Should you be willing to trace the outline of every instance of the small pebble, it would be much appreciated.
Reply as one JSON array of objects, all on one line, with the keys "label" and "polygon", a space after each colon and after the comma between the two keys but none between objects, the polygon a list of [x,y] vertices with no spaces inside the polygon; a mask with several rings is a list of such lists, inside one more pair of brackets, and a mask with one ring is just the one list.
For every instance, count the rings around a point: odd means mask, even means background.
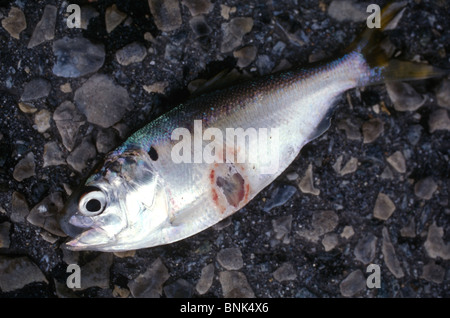
[{"label": "small pebble", "polygon": [[344,166],[345,167],[342,167],[343,155],[340,155],[333,166],[333,169],[341,176],[352,173],[356,171],[358,167],[358,159],[353,157],[350,158]]},{"label": "small pebble", "polygon": [[45,144],[44,147],[43,161],[44,161],[43,167],[54,166],[66,164],[66,162],[64,158],[64,154],[61,150],[57,143],[58,142],[53,141]]},{"label": "small pebble", "polygon": [[63,208],[64,203],[60,192],[56,192],[51,194],[45,198],[35,206],[31,210],[27,217],[27,221],[32,224],[36,226],[40,227],[54,235],[61,237],[65,237],[67,236],[61,229],[58,222],[57,217],[59,213]]},{"label": "small pebble", "polygon": [[329,210],[323,211],[318,211],[314,213],[313,212],[311,224],[312,230],[306,229],[301,229],[296,233],[300,236],[303,237],[312,242],[318,242],[319,237],[334,230],[338,223],[339,219],[337,214],[333,211]]},{"label": "small pebble", "polygon": [[447,109],[441,108],[432,112],[432,114],[430,115],[428,123],[430,132],[432,133],[439,130],[450,131],[450,120]]},{"label": "small pebble", "polygon": [[314,187],[313,173],[312,168],[312,164],[309,164],[309,165],[305,174],[298,185],[300,190],[304,193],[311,194],[316,196],[320,194],[320,190]]},{"label": "small pebble", "polygon": [[325,234],[323,239],[322,240],[322,245],[323,245],[326,252],[333,250],[338,244],[339,242],[338,235],[334,233],[328,233],[330,234]]},{"label": "small pebble", "polygon": [[24,223],[26,218],[29,213],[29,209],[28,204],[24,195],[18,192],[14,191],[12,194],[11,201],[11,212],[12,210],[10,217],[11,221],[15,223]]},{"label": "small pebble", "polygon": [[64,83],[66,84],[62,84],[60,87],[60,90],[64,93],[71,93],[72,91],[72,89],[70,83]]},{"label": "small pebble", "polygon": [[255,298],[254,292],[248,282],[246,276],[242,272],[236,271],[225,271],[219,273],[219,280],[221,284],[224,298]]},{"label": "small pebble", "polygon": [[36,126],[36,128],[39,133],[43,133],[49,129],[50,127],[50,123],[51,115],[52,115],[48,110],[44,109],[42,109],[34,115],[34,122]]},{"label": "small pebble", "polygon": [[24,180],[25,179],[35,176],[35,161],[34,154],[31,152],[18,162],[14,169],[13,174],[13,178],[18,181],[20,182]]},{"label": "small pebble", "polygon": [[388,231],[386,227],[384,227],[382,231],[383,239],[382,248],[382,252],[384,259],[384,261],[390,272],[397,278],[401,278],[405,275],[404,274],[403,270],[397,257],[395,251],[393,244],[391,242]]},{"label": "small pebble", "polygon": [[342,120],[337,123],[337,128],[345,131],[346,136],[348,140],[354,140],[358,141],[361,140],[361,134],[360,127],[352,122],[350,119],[345,119],[347,120]]},{"label": "small pebble", "polygon": [[376,253],[377,237],[371,233],[367,233],[369,234],[363,236],[358,242],[356,246],[355,245],[354,254],[356,259],[364,264],[368,264],[370,263],[374,260]]},{"label": "small pebble", "polygon": [[210,13],[213,8],[213,4],[208,0],[183,0],[182,3],[185,6],[187,6],[192,16],[197,16],[202,14],[206,14]]},{"label": "small pebble", "polygon": [[95,17],[99,16],[99,12],[92,7],[90,6],[82,6],[81,9],[81,20],[80,27],[85,30],[87,30],[91,19],[95,18]]},{"label": "small pebble", "polygon": [[278,218],[274,220],[272,220],[272,224],[275,238],[277,240],[282,241],[283,244],[289,244],[290,242],[289,235],[291,231],[292,223],[292,219],[293,219],[292,215],[287,215],[289,216],[283,216]]},{"label": "small pebble", "polygon": [[387,158],[387,162],[398,172],[401,173],[405,173],[406,171],[406,164],[405,159],[402,152],[400,151],[396,151],[396,152]]},{"label": "small pebble", "polygon": [[270,198],[269,197],[265,203],[263,210],[264,212],[268,212],[272,209],[276,207],[282,206],[291,199],[292,196],[297,192],[297,188],[294,186],[284,184],[275,188],[272,192]]},{"label": "small pebble", "polygon": [[229,23],[223,23],[221,27],[222,29],[223,37],[221,46],[220,50],[223,54],[231,51],[238,47],[242,44],[243,36],[251,31],[253,27],[253,19],[249,17],[237,17],[232,19]]},{"label": "small pebble", "polygon": [[363,274],[361,270],[360,271],[359,269],[352,272],[341,282],[339,286],[341,294],[345,297],[352,297],[366,288],[366,279]]},{"label": "small pebble", "polygon": [[50,82],[42,78],[36,78],[25,84],[24,90],[21,96],[21,101],[28,101],[35,100],[40,98],[47,97],[50,92],[51,88],[51,86]]},{"label": "small pebble", "polygon": [[4,292],[9,292],[20,289],[27,285],[31,283],[40,282],[48,283],[46,278],[39,268],[29,258],[25,256],[21,257],[15,257],[3,255],[0,255],[0,289]]},{"label": "small pebble", "polygon": [[170,278],[169,273],[167,268],[162,262],[160,258],[156,259],[144,273],[139,275],[135,278],[129,281],[128,286],[133,297],[136,298],[157,298],[161,297],[162,293],[162,287],[165,282]]},{"label": "small pebble", "polygon": [[342,231],[341,236],[342,237],[346,239],[348,239],[354,235],[354,231],[352,226],[351,225],[349,226],[345,226]]},{"label": "small pebble", "polygon": [[330,4],[327,11],[328,15],[340,22],[344,21],[361,22],[367,19],[366,11],[366,7],[362,4],[355,2],[357,1],[345,0],[333,0]]},{"label": "small pebble", "polygon": [[297,274],[291,262],[285,262],[278,268],[273,272],[273,276],[275,280],[279,282],[296,280],[295,279],[297,278]]},{"label": "small pebble", "polygon": [[380,118],[373,118],[363,123],[362,127],[363,137],[363,142],[366,143],[371,143],[375,141],[384,131],[384,125]]},{"label": "small pebble", "polygon": [[27,103],[21,102],[19,102],[18,105],[19,109],[24,113],[28,114],[32,114],[36,112],[37,112],[37,108],[36,108],[32,105]]},{"label": "small pebble", "polygon": [[148,0],[149,5],[151,13],[154,19],[154,21],[158,29],[162,31],[167,32],[173,31],[177,29],[181,26],[182,22],[180,7],[178,0]]},{"label": "small pebble", "polygon": [[400,234],[402,237],[413,238],[416,236],[416,227],[414,217],[410,217],[409,221],[407,225],[400,229]]},{"label": "small pebble", "polygon": [[197,292],[201,295],[205,294],[209,289],[212,285],[214,276],[214,265],[211,263],[202,268],[202,269],[200,278],[195,287]]},{"label": "small pebble", "polygon": [[426,98],[416,92],[414,88],[410,84],[399,82],[390,82],[386,84],[387,91],[394,105],[395,110],[404,112],[405,111],[414,111],[421,107],[426,102]]},{"label": "small pebble", "polygon": [[110,287],[110,268],[113,262],[113,253],[100,253],[99,255],[81,267],[80,271],[81,273],[81,289],[76,290],[84,290],[93,287],[97,287],[105,289]]},{"label": "small pebble", "polygon": [[389,197],[385,194],[380,192],[376,200],[375,205],[373,212],[373,216],[378,219],[382,220],[386,220],[392,215],[396,208],[395,205]]},{"label": "small pebble", "polygon": [[132,43],[127,45],[121,49],[116,52],[116,59],[118,63],[124,66],[127,66],[133,63],[139,63],[143,61],[147,54],[147,52],[146,47],[139,43],[135,42]]},{"label": "small pebble", "polygon": [[436,92],[436,96],[438,105],[447,109],[450,110],[450,80],[448,79],[444,79],[439,86]]},{"label": "small pebble", "polygon": [[31,38],[28,44],[29,49],[39,45],[47,41],[53,40],[55,33],[55,28],[57,16],[57,7],[52,5],[45,5],[44,12],[40,20],[36,26],[34,30]]},{"label": "small pebble", "polygon": [[89,135],[82,140],[80,145],[73,150],[67,158],[67,163],[76,171],[80,173],[87,167],[87,162],[95,158],[97,153],[95,146],[91,143]]},{"label": "small pebble", "polygon": [[435,259],[439,257],[445,260],[450,260],[450,243],[446,243],[443,238],[444,236],[444,231],[443,227],[438,227],[435,222],[429,226],[427,238],[424,244],[425,249],[427,253],[431,258]]},{"label": "small pebble", "polygon": [[54,120],[62,140],[63,144],[67,150],[72,151],[75,145],[80,127],[85,124],[84,118],[78,111],[76,107],[73,103],[69,101],[65,101],[56,109],[53,115],[53,120]]},{"label": "small pebble", "polygon": [[126,13],[122,12],[117,8],[116,4],[113,4],[113,5],[107,8],[105,14],[105,19],[106,29],[107,33],[110,33],[126,19],[127,15]]},{"label": "small pebble", "polygon": [[152,84],[143,86],[144,90],[149,93],[164,94],[166,89],[169,85],[169,83],[165,81],[163,82],[156,82]]},{"label": "small pebble", "polygon": [[27,28],[25,15],[24,14],[19,8],[15,7],[11,7],[7,18],[4,18],[1,22],[2,26],[10,35],[12,37],[19,40],[20,38],[20,33]]},{"label": "small pebble", "polygon": [[2,222],[4,223],[0,223],[0,249],[5,248],[5,249],[9,248],[10,244],[10,233],[11,223],[7,222]]},{"label": "small pebble", "polygon": [[98,152],[101,153],[106,153],[108,152],[118,145],[119,140],[118,139],[115,131],[112,127],[108,129],[100,130],[97,135],[96,138],[96,147]]},{"label": "small pebble", "polygon": [[430,200],[437,189],[438,186],[431,176],[420,180],[415,184],[414,189],[415,195],[421,199],[426,200]]},{"label": "small pebble", "polygon": [[192,17],[189,23],[197,38],[202,37],[209,35],[212,31],[211,27],[207,24],[205,17],[203,15]]},{"label": "small pebble", "polygon": [[238,270],[242,268],[243,267],[243,263],[242,254],[239,248],[225,248],[218,252],[217,256],[217,260],[221,266],[225,268],[227,270]]},{"label": "small pebble", "polygon": [[440,284],[444,281],[445,275],[445,269],[441,266],[436,264],[435,261],[431,260],[428,264],[424,265],[423,268],[421,278],[422,278],[428,281],[436,284]]}]

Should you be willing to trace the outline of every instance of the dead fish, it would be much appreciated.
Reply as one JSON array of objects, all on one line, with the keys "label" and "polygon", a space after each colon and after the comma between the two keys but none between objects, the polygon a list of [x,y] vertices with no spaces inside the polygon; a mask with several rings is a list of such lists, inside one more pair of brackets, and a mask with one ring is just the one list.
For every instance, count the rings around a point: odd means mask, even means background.
[{"label": "dead fish", "polygon": [[[422,79],[443,75],[447,73],[428,65],[388,60],[377,44],[376,35],[380,30],[368,29],[360,35],[343,56],[333,61],[310,68],[298,68],[238,84],[193,98],[168,112],[137,131],[120,146],[107,155],[104,162],[68,200],[60,219],[61,228],[73,239],[66,243],[67,248],[77,250],[122,251],[152,247],[178,241],[193,235],[213,225],[241,209],[290,165],[305,144],[322,134],[330,126],[330,117],[337,98],[348,89],[392,81]],[[381,30],[403,10],[403,6],[389,5],[383,10]]]}]

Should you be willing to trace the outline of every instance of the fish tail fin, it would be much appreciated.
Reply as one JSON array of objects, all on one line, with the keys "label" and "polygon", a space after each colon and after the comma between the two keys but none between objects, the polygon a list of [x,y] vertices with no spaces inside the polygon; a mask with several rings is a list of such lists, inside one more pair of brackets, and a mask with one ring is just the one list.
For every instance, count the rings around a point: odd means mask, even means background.
[{"label": "fish tail fin", "polygon": [[424,79],[443,76],[450,73],[450,71],[438,68],[427,64],[403,61],[391,59],[381,45],[382,31],[393,29],[392,25],[396,24],[401,19],[407,2],[391,2],[381,11],[380,28],[368,28],[358,36],[354,42],[348,48],[348,52],[356,52],[363,56],[365,63],[369,66],[369,70],[362,75],[360,81],[360,86],[372,85],[395,81],[419,80]]}]

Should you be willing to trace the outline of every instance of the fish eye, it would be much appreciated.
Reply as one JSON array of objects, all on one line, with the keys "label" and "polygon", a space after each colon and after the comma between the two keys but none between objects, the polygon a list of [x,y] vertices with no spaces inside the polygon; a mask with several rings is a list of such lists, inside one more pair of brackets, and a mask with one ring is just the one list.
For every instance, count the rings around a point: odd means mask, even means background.
[{"label": "fish eye", "polygon": [[106,197],[104,193],[96,188],[91,189],[91,191],[85,192],[81,197],[79,203],[79,210],[83,215],[88,216],[95,216],[101,214],[104,210],[106,206]]}]

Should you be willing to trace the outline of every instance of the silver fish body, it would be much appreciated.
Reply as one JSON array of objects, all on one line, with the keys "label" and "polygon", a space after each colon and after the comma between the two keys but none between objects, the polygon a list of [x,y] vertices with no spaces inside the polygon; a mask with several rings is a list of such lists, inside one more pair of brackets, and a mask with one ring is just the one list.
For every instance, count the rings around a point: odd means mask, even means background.
[{"label": "silver fish body", "polygon": [[[304,145],[327,129],[329,120],[328,116],[336,98],[349,89],[366,84],[375,74],[359,52],[353,52],[329,64],[307,70],[299,69],[268,76],[199,97],[177,107],[149,124],[134,134],[122,145],[108,155],[102,168],[88,179],[81,191],[74,194],[67,205],[61,224],[66,233],[76,238],[67,244],[69,248],[108,251],[117,251],[143,248],[166,244],[180,240],[202,231],[239,210],[282,173],[297,156]],[[227,129],[240,129],[245,132],[265,130],[269,146],[256,148],[261,152],[250,160],[252,146],[258,146],[248,134],[245,139],[245,147],[236,147],[235,136],[226,134]],[[178,128],[185,128],[192,137],[190,152],[191,162],[173,162],[174,148],[181,140],[174,140],[173,131]],[[213,127],[223,133],[223,141],[201,137],[202,145],[198,148],[198,131],[199,125],[202,133]],[[213,148],[213,161],[195,160],[208,146]],[[276,159],[276,166],[267,174],[267,158]],[[236,160],[241,155],[244,160]],[[258,160],[264,157],[265,163]]]}]

